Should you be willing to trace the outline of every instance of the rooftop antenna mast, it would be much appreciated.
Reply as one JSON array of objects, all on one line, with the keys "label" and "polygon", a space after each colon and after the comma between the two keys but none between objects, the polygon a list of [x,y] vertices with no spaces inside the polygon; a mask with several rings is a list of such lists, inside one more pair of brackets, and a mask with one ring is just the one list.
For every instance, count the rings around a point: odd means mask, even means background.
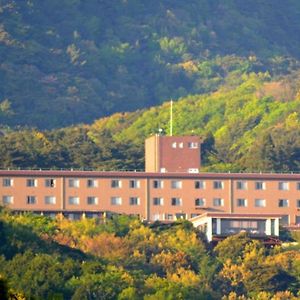
[{"label": "rooftop antenna mast", "polygon": [[171,98],[170,107],[170,136],[173,136],[173,101]]}]

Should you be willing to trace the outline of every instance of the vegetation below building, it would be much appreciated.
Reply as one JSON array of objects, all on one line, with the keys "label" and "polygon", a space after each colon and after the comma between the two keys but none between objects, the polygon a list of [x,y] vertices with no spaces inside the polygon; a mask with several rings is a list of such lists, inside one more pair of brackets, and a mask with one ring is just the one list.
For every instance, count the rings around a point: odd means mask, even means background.
[{"label": "vegetation below building", "polygon": [[299,247],[295,249],[282,248],[266,249],[257,241],[251,240],[243,234],[228,238],[213,249],[209,246],[189,222],[180,222],[170,226],[163,226],[158,223],[148,226],[133,218],[119,216],[105,222],[93,219],[84,219],[80,221],[57,220],[35,215],[14,215],[2,208],[0,215],[0,292],[1,298],[18,299],[169,299],[288,299],[298,299],[300,286],[300,260]]}]

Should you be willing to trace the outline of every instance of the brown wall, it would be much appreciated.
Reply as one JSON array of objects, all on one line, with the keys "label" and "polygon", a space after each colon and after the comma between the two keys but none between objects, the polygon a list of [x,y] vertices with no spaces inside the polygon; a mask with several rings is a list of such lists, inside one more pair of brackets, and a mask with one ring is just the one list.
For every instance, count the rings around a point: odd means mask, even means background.
[{"label": "brown wall", "polygon": [[[195,169],[199,170],[201,166],[201,160],[200,153],[201,151],[200,138],[196,136],[164,136],[156,135],[149,138],[145,140],[145,154],[146,172],[162,172],[162,169],[165,169],[165,172],[187,172],[191,169]],[[197,146],[197,148],[189,148],[189,143],[194,142]],[[172,146],[173,144],[177,147]]]},{"label": "brown wall", "polygon": [[[13,210],[45,212],[49,211],[62,212],[99,212],[110,211],[118,213],[137,214],[144,219],[154,220],[156,214],[163,220],[166,214],[186,214],[188,218],[195,214],[200,214],[206,212],[218,212],[278,214],[289,215],[289,224],[295,224],[296,216],[300,217],[300,207],[297,207],[297,202],[300,198],[300,190],[297,189],[300,182],[300,175],[292,174],[288,175],[276,174],[218,174],[202,173],[198,174],[176,173],[112,172],[92,172],[16,171],[0,171],[0,201],[2,202],[3,196],[14,196],[14,203],[10,206]],[[72,205],[68,203],[69,196],[76,196],[80,198],[80,205]],[[71,178],[78,178],[80,183],[79,188],[72,188],[68,185]],[[56,196],[56,204],[44,204],[44,196]],[[51,188],[45,186],[45,178],[55,178],[55,187]],[[111,182],[114,178],[122,181],[122,188],[111,188]],[[37,204],[27,204],[25,198],[30,195],[37,196]],[[26,187],[27,178],[35,178],[37,182],[37,187]],[[13,178],[13,187],[3,187],[3,178]],[[265,181],[265,190],[255,190],[255,181]],[[87,201],[88,196],[98,197],[98,204],[88,206]],[[195,198],[205,198],[205,207],[195,207]],[[182,198],[182,206],[171,206],[172,197]],[[111,205],[111,197],[122,197],[122,205]],[[217,207],[213,205],[213,198],[222,198],[225,205]],[[237,182],[242,180],[247,183],[246,190],[237,190]],[[265,199],[266,207],[255,207],[255,199]],[[87,181],[90,177],[99,183],[97,187],[87,187]],[[152,200],[156,197],[165,199],[163,205],[159,206],[154,205]],[[139,205],[129,205],[129,197],[138,197],[140,201]],[[154,188],[152,183],[156,180],[162,180],[164,186],[160,189]],[[205,189],[195,189],[195,181],[205,181]],[[288,207],[278,207],[278,199],[288,199]],[[134,179],[140,182],[138,188],[129,188],[129,182]],[[237,207],[238,198],[247,200],[247,207]],[[278,190],[279,182],[288,182],[288,190]],[[170,186],[173,180],[181,182],[181,188],[175,189]],[[223,184],[222,189],[214,189],[214,181],[221,181]]]}]

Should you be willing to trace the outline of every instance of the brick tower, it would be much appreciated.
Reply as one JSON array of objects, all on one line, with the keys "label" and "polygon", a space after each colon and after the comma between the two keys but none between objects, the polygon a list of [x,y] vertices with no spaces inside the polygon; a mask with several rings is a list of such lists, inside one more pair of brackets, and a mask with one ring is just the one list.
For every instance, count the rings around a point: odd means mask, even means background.
[{"label": "brick tower", "polygon": [[165,136],[156,134],[150,137],[145,140],[145,172],[175,172],[194,173],[198,173],[201,165],[201,139],[197,136]]}]

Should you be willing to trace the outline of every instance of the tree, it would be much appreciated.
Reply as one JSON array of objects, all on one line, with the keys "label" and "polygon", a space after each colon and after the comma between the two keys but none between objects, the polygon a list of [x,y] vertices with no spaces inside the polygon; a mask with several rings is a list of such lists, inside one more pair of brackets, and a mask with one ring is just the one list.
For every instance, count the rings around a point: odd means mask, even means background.
[{"label": "tree", "polygon": [[224,240],[219,243],[218,244],[214,249],[214,251],[217,255],[217,258],[223,263],[224,263],[228,260],[230,260],[234,263],[240,262],[243,256],[244,251],[247,244],[251,243],[251,241],[249,237],[245,233],[242,233],[228,237]]},{"label": "tree", "polygon": [[[112,266],[108,266],[104,272],[92,274],[84,274],[78,278],[72,278],[69,284],[74,288],[75,288],[75,292],[72,298],[73,300],[86,299],[101,299],[105,300],[114,299],[118,299],[118,296],[123,297],[123,299],[126,299],[126,293],[128,296],[129,293],[134,294],[132,290],[127,289],[132,286],[133,282],[131,276],[121,268],[119,268]],[[122,291],[126,289],[126,291]]]},{"label": "tree", "polygon": [[1,299],[6,300],[8,299],[8,289],[7,282],[1,274],[0,275],[0,295]]}]

